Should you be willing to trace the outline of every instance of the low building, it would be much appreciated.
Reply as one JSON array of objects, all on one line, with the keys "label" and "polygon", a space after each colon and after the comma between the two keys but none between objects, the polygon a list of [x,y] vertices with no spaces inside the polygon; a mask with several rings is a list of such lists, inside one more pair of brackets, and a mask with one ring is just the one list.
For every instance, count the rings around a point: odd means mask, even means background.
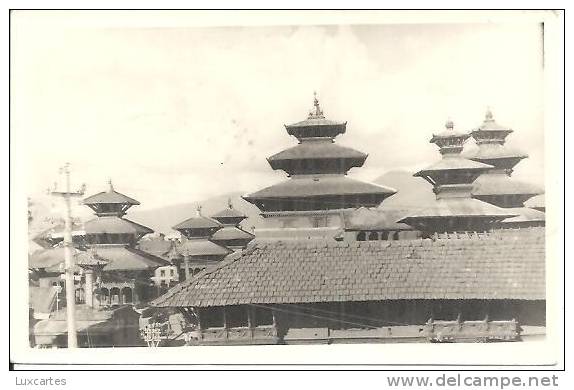
[{"label": "low building", "polygon": [[189,344],[320,343],[355,342],[406,342],[514,340],[545,332],[545,284],[544,229],[531,228],[487,233],[437,234],[428,239],[358,242],[315,241],[306,243],[299,241],[254,242],[244,251],[178,285],[151,303],[155,307],[178,308],[196,327]]}]

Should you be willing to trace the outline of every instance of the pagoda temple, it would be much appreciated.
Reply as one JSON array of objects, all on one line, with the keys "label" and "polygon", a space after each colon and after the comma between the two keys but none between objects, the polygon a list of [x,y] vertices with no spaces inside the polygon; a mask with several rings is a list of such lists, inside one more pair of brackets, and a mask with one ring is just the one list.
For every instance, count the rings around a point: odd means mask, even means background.
[{"label": "pagoda temple", "polygon": [[290,179],[245,196],[244,199],[258,207],[266,220],[268,229],[295,229],[340,228],[344,223],[342,214],[344,210],[366,207],[376,207],[386,198],[394,194],[395,190],[387,187],[355,180],[346,176],[352,167],[361,167],[367,158],[367,154],[336,144],[334,140],[337,136],[346,132],[346,122],[338,122],[326,119],[315,95],[314,106],[306,120],[285,126],[287,133],[298,139],[298,145],[277,153],[267,159],[272,169],[285,171]]},{"label": "pagoda temple", "polygon": [[430,141],[439,147],[443,159],[428,168],[415,173],[415,176],[422,177],[433,185],[433,190],[436,195],[436,203],[430,207],[425,208],[399,220],[425,233],[462,232],[475,231],[480,232],[490,230],[493,224],[509,217],[515,217],[515,213],[471,197],[474,182],[478,177],[494,168],[492,165],[463,158],[461,154],[465,142],[470,138],[470,134],[455,131],[453,122],[449,120],[446,124],[446,130],[432,137]]},{"label": "pagoda temple", "polygon": [[[145,302],[153,298],[157,295],[156,289],[152,280],[154,273],[157,268],[171,265],[167,261],[151,254],[140,250],[135,247],[140,238],[154,230],[124,218],[128,209],[135,205],[140,205],[138,201],[116,191],[110,180],[108,191],[98,193],[84,199],[83,203],[94,211],[97,217],[85,223],[84,228],[91,257],[98,259],[97,263],[101,265],[101,275],[97,275],[97,287],[96,300],[100,305],[136,304]],[[87,284],[86,289],[92,289]],[[90,267],[84,269],[93,268],[90,262]]]},{"label": "pagoda temple", "polygon": [[210,237],[216,232],[224,226],[216,220],[201,214],[201,206],[197,206],[197,215],[174,226],[173,229],[179,231],[183,236],[181,244],[177,248],[177,253],[182,256],[179,265],[183,270],[183,274],[187,280],[192,276],[198,273],[207,267],[217,264],[233,251],[210,240]]},{"label": "pagoda temple", "polygon": [[249,242],[255,238],[254,235],[244,230],[240,227],[240,223],[248,217],[243,213],[234,208],[230,198],[229,198],[227,208],[213,215],[212,218],[222,224],[224,226],[215,232],[211,237],[211,241],[226,247],[235,251],[240,250],[245,248]]},{"label": "pagoda temple", "polygon": [[513,227],[544,226],[545,216],[543,212],[525,207],[524,202],[543,192],[540,188],[531,184],[512,179],[513,168],[523,159],[528,158],[527,154],[513,149],[505,145],[506,137],[514,131],[510,128],[500,125],[495,121],[491,111],[487,110],[483,123],[471,133],[478,147],[474,150],[464,154],[466,158],[491,165],[494,167],[481,175],[473,183],[472,197],[509,210],[518,215],[500,222],[502,227]]}]

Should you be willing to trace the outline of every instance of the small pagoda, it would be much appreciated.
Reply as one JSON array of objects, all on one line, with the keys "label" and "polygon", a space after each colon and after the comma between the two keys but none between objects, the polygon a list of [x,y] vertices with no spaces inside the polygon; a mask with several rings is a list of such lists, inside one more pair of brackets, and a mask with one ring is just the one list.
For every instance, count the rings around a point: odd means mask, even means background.
[{"label": "small pagoda", "polygon": [[229,200],[227,208],[218,212],[211,217],[223,225],[223,227],[215,232],[211,237],[211,241],[228,248],[234,251],[238,251],[244,249],[250,241],[254,239],[254,235],[242,229],[240,223],[248,217],[243,213],[234,208],[230,198]]},{"label": "small pagoda", "polygon": [[[108,190],[85,198],[83,203],[95,212],[96,218],[84,223],[84,227],[87,245],[92,257],[97,257],[103,263],[97,294],[100,306],[144,303],[156,297],[157,292],[153,282],[153,276],[156,270],[161,267],[170,266],[169,261],[140,250],[135,247],[138,241],[145,235],[154,231],[152,229],[124,218],[128,208],[141,203],[115,190],[110,179]],[[85,296],[92,296],[91,291]]]},{"label": "small pagoda", "polygon": [[179,231],[183,236],[182,241],[177,248],[177,254],[181,260],[179,267],[183,269],[183,274],[186,280],[210,266],[216,265],[233,251],[210,240],[211,236],[224,226],[216,220],[203,215],[201,211],[201,206],[197,206],[197,215],[174,226],[173,229]]},{"label": "small pagoda", "polygon": [[245,196],[244,199],[258,207],[263,217],[267,219],[269,228],[321,228],[342,226],[342,211],[362,207],[376,207],[385,199],[395,193],[394,189],[349,178],[347,174],[351,168],[362,166],[367,158],[367,154],[336,144],[334,138],[346,132],[346,122],[339,122],[326,119],[315,94],[313,107],[306,120],[285,126],[288,134],[297,138],[299,144],[274,155],[267,159],[272,169],[285,171],[290,179]]},{"label": "small pagoda", "polygon": [[499,125],[495,120],[489,108],[486,113],[483,123],[471,133],[478,147],[464,154],[466,158],[491,165],[493,168],[480,175],[473,184],[473,197],[506,209],[518,215],[501,222],[501,227],[512,227],[543,226],[545,222],[545,216],[543,212],[525,207],[524,202],[544,192],[539,188],[532,184],[519,181],[511,177],[514,167],[523,159],[528,158],[527,154],[511,148],[506,145],[506,137],[514,131],[507,127]]},{"label": "small pagoda", "polygon": [[492,169],[492,165],[463,158],[461,154],[465,142],[470,138],[470,134],[455,131],[453,122],[449,120],[446,124],[446,130],[432,137],[430,141],[439,147],[443,159],[428,168],[415,173],[415,176],[424,178],[433,186],[433,190],[436,196],[436,203],[430,207],[418,211],[398,221],[405,223],[427,234],[432,233],[476,231],[480,232],[490,230],[493,223],[501,221],[506,218],[516,216],[514,213],[472,197],[473,182],[482,174]]}]

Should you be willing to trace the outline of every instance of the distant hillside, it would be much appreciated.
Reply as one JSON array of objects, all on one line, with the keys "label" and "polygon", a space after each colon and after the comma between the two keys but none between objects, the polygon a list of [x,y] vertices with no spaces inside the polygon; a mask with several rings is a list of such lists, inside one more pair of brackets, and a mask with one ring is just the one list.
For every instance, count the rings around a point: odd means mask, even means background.
[{"label": "distant hillside", "polygon": [[431,185],[423,179],[418,177],[414,177],[412,172],[400,170],[390,171],[372,181],[379,184],[391,187],[397,190],[398,192],[383,202],[381,208],[384,209],[408,209],[425,207],[433,204],[436,198]]},{"label": "distant hillside", "polygon": [[202,205],[202,214],[209,216],[227,207],[229,198],[231,198],[234,208],[245,213],[249,217],[241,224],[243,228],[250,231],[252,226],[259,227],[262,223],[262,219],[259,215],[259,210],[254,206],[241,198],[242,192],[235,192],[214,197],[198,202],[171,205],[159,208],[138,211],[135,207],[127,213],[126,218],[142,224],[151,228],[158,232],[168,234],[174,231],[170,228],[180,222],[195,215],[198,203]]}]

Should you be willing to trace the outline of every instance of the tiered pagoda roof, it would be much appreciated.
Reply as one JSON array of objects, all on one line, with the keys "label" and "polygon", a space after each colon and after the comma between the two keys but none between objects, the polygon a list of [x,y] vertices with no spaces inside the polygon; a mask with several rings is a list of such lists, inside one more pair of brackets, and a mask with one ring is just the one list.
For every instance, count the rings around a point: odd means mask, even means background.
[{"label": "tiered pagoda roof", "polygon": [[290,176],[289,180],[248,195],[243,198],[263,211],[263,216],[268,216],[268,213],[356,208],[363,206],[371,207],[379,205],[384,199],[394,194],[396,190],[386,187],[350,179],[345,176],[352,167],[362,167],[368,155],[347,147],[336,145],[334,139],[338,135],[346,132],[346,122],[337,122],[326,119],[315,95],[313,109],[306,120],[286,126],[287,132],[298,139],[300,144],[269,157],[268,161],[272,168],[283,170]]},{"label": "tiered pagoda roof", "polygon": [[[532,184],[516,180],[511,177],[514,167],[523,159],[528,157],[528,155],[505,145],[506,138],[514,130],[498,124],[495,120],[491,111],[487,110],[483,124],[471,133],[478,147],[464,155],[470,159],[492,165],[494,167],[483,174],[475,181],[472,193],[473,197],[498,206],[511,209],[520,214],[520,220],[524,225],[529,223],[529,217],[533,218],[530,222],[535,223],[540,223],[541,215],[534,215],[526,210],[518,210],[524,207],[524,202],[533,197],[543,192],[539,187]],[[504,223],[516,224],[517,218],[502,221]]]},{"label": "tiered pagoda roof", "polygon": [[115,190],[110,179],[108,191],[99,193],[86,198],[83,203],[95,211],[97,217],[85,223],[84,228],[87,240],[91,245],[102,244],[119,244],[134,245],[139,239],[145,235],[153,232],[153,230],[147,227],[129,220],[123,217],[131,206],[140,204],[139,202]]},{"label": "tiered pagoda roof", "polygon": [[179,231],[185,237],[177,248],[177,252],[184,257],[192,258],[197,257],[210,259],[217,258],[221,259],[232,251],[214,242],[210,241],[210,237],[217,231],[224,226],[216,220],[201,214],[201,207],[197,207],[197,215],[174,226],[173,229]]},{"label": "tiered pagoda roof", "polygon": [[[85,223],[84,228],[91,255],[107,262],[102,271],[131,271],[152,270],[161,266],[169,265],[169,262],[157,256],[134,248],[138,240],[145,235],[154,232],[150,228],[124,218],[126,211],[134,205],[140,205],[138,201],[116,191],[109,180],[109,191],[96,194],[84,199],[83,203],[94,210],[97,217]],[[80,257],[86,257],[83,253]]]},{"label": "tiered pagoda roof", "polygon": [[120,216],[124,215],[129,208],[135,205],[140,205],[138,201],[116,191],[115,190],[110,179],[109,183],[109,187],[108,191],[102,192],[88,197],[84,199],[83,204],[94,210],[96,215],[100,216],[109,215]]},{"label": "tiered pagoda roof", "polygon": [[430,141],[438,146],[442,155],[442,160],[428,168],[420,171],[414,175],[423,178],[433,185],[437,200],[435,204],[399,220],[424,232],[457,231],[479,231],[488,230],[491,223],[516,215],[500,208],[471,197],[472,183],[482,174],[493,168],[491,165],[466,159],[460,155],[464,144],[471,134],[456,132],[452,121],[447,121],[446,130],[432,137]]},{"label": "tiered pagoda roof", "polygon": [[256,237],[254,235],[242,229],[239,224],[248,217],[245,214],[235,209],[230,199],[229,199],[227,208],[213,215],[212,218],[215,219],[223,225],[223,227],[215,232],[211,237],[211,240],[223,246],[236,250],[245,248],[248,243]]}]

